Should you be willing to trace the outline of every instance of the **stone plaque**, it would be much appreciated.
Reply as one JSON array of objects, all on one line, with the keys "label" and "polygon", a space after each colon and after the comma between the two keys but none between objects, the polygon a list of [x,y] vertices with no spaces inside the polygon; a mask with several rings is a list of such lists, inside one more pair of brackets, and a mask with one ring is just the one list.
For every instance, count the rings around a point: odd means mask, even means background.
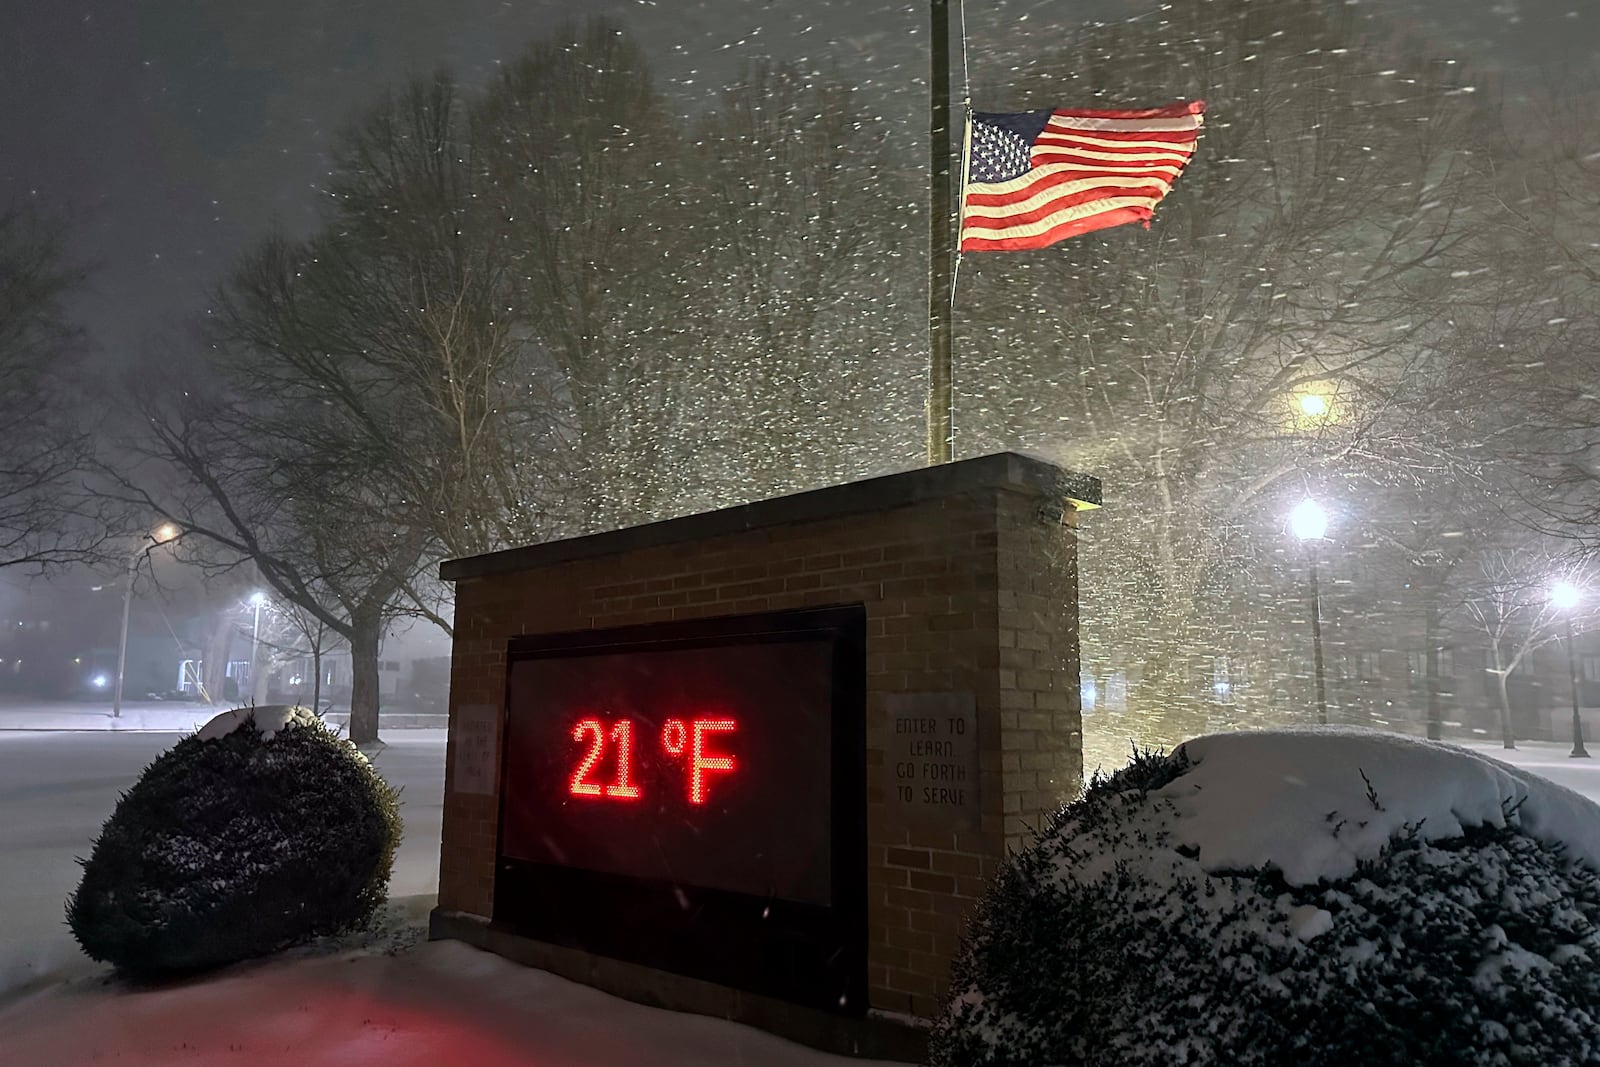
[{"label": "stone plaque", "polygon": [[455,741],[453,791],[459,793],[493,795],[496,773],[499,708],[493,705],[462,705],[457,709],[454,727]]},{"label": "stone plaque", "polygon": [[886,694],[885,702],[888,713],[886,757],[887,784],[886,798],[892,819],[918,827],[948,827],[974,830],[979,824],[980,809],[978,795],[979,749],[974,696],[969,692]]}]

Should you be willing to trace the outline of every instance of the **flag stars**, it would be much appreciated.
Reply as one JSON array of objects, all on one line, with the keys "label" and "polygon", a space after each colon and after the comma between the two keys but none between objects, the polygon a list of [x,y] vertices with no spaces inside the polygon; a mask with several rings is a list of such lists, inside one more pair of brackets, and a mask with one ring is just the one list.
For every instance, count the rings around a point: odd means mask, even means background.
[{"label": "flag stars", "polygon": [[1014,132],[981,120],[975,117],[972,125],[971,167],[970,180],[978,182],[1003,182],[1018,177],[1027,172],[1031,165],[1031,141]]}]

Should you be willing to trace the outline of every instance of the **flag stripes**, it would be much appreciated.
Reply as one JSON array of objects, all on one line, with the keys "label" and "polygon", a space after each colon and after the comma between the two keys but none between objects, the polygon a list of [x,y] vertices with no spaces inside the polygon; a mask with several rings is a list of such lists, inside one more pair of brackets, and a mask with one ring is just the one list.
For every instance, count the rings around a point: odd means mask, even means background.
[{"label": "flag stripes", "polygon": [[1017,113],[975,113],[970,120],[963,189],[960,246],[961,251],[1011,250],[1044,247],[1070,236],[1129,222],[1147,222],[1193,154],[1202,122],[1204,102],[1192,101],[1159,108],[1118,111],[1071,109]]}]

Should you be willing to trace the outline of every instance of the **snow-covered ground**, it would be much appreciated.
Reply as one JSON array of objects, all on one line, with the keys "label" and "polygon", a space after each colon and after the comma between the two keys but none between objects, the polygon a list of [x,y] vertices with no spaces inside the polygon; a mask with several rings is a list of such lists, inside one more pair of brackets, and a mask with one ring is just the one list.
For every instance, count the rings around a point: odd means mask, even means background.
[{"label": "snow-covered ground", "polygon": [[204,725],[218,710],[210,705],[154,701],[127,702],[114,717],[109,703],[55,701],[49,702],[0,703],[0,732],[23,731],[68,731],[161,732],[188,733]]},{"label": "snow-covered ground", "polygon": [[631,1067],[738,1067],[839,1067],[871,1063],[819,1053],[750,1028],[714,1019],[639,1006],[455,942],[422,943],[395,955],[347,954],[320,958],[284,959],[233,968],[219,976],[150,991],[129,992],[107,981],[81,981],[38,992],[0,1010],[0,1060],[7,1064],[61,1067],[104,1062],[124,1067],[236,1064],[252,1067]]},{"label": "snow-covered ground", "polygon": [[1589,758],[1570,758],[1571,742],[1518,741],[1516,750],[1505,750],[1499,742],[1479,741],[1462,742],[1452,741],[1489,757],[1539,775],[1584,795],[1600,804],[1600,744],[1591,743],[1590,748],[1594,755]]},{"label": "snow-covered ground", "polygon": [[193,1064],[417,1067],[460,1063],[483,1067],[594,1067],[758,1064],[762,1067],[828,1067],[861,1061],[833,1057],[724,1021],[645,1008],[453,942],[420,943],[436,889],[445,741],[443,731],[393,731],[374,762],[400,788],[406,831],[391,885],[390,925],[356,950],[318,956],[321,946],[160,989],[130,992],[81,955],[62,920],[62,903],[78,877],[77,863],[118,797],[148,762],[178,739],[179,734],[107,730],[99,725],[84,732],[0,732],[0,957],[0,1064],[57,1067],[108,1061],[132,1067]]},{"label": "snow-covered ground", "polygon": [[[393,731],[376,759],[381,771],[402,789],[406,834],[391,887],[398,927],[385,939],[335,956],[304,953],[232,969],[214,977],[156,990],[128,992],[80,955],[62,921],[62,902],[78,876],[73,857],[82,855],[121,791],[178,735],[96,727],[80,732],[28,732],[0,728],[0,1038],[0,1063],[71,1064],[108,1060],[123,1064],[419,1064],[452,1063],[538,1067],[611,1067],[622,1064],[761,1064],[765,1067],[797,1067],[845,1062],[727,1022],[642,1008],[454,943],[417,944],[436,883],[444,746],[442,731]],[[1481,742],[1468,747],[1600,800],[1600,759],[1570,759],[1565,744],[1527,742],[1512,752]],[[1489,769],[1487,781],[1497,789],[1508,783]]]}]

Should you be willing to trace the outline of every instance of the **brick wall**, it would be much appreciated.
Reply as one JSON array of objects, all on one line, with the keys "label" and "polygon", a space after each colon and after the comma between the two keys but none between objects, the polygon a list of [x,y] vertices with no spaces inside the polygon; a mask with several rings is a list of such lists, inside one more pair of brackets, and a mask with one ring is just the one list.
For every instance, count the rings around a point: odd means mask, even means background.
[{"label": "brick wall", "polygon": [[[441,911],[490,916],[493,898],[497,797],[458,792],[455,781],[456,714],[464,705],[504,705],[507,641],[523,635],[852,603],[865,604],[867,644],[868,985],[872,1007],[924,1016],[935,1013],[966,919],[1009,847],[1020,845],[1041,814],[1076,791],[1082,769],[1078,696],[1075,547],[1071,527],[1038,491],[1000,484],[862,513],[786,522],[675,543],[650,545],[458,580],[451,685],[451,735],[445,798],[439,905]],[[980,819],[961,829],[903,826],[886,800],[885,731],[890,693],[972,693],[978,718]]]}]

